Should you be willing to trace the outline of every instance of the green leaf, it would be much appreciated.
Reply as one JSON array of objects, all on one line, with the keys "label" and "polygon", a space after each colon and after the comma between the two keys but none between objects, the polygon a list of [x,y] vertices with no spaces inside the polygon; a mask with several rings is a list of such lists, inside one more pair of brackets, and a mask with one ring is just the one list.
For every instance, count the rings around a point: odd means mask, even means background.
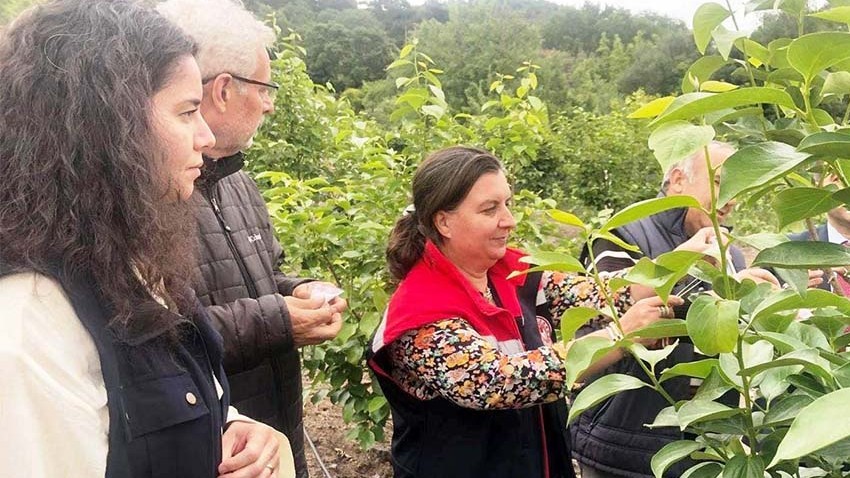
[{"label": "green leaf", "polygon": [[788,48],[787,55],[788,60],[792,67],[799,72],[809,81],[826,69],[837,64],[842,61],[850,58],[850,33],[842,32],[819,32],[802,36],[792,41]]},{"label": "green leaf", "polygon": [[376,411],[386,405],[387,401],[385,397],[381,396],[377,396],[369,400],[367,409],[370,413]]},{"label": "green leaf", "polygon": [[627,207],[612,216],[600,229],[601,232],[606,232],[639,219],[653,215],[670,209],[692,207],[697,208],[701,207],[698,201],[693,196],[677,195],[650,199],[638,202]]},{"label": "green leaf", "polygon": [[570,408],[568,419],[569,424],[583,412],[609,397],[624,391],[631,390],[648,386],[648,385],[639,379],[628,375],[618,374],[610,374],[602,377],[594,381],[582,390],[578,395]]},{"label": "green leaf", "polygon": [[758,233],[746,236],[736,236],[734,241],[738,241],[748,245],[758,250],[760,250],[775,246],[781,243],[790,241],[785,234],[767,233]]},{"label": "green leaf", "polygon": [[789,172],[811,156],[810,154],[799,152],[787,144],[775,142],[765,142],[740,149],[726,160],[722,166],[722,176],[718,204],[725,204],[742,193],[765,185]]},{"label": "green leaf", "polygon": [[555,209],[551,209],[553,210],[548,211],[548,215],[555,220],[560,223],[581,228],[583,229],[587,226],[576,216],[568,212],[563,211]]},{"label": "green leaf", "polygon": [[692,453],[703,448],[705,446],[692,440],[679,440],[667,444],[657,452],[651,459],[651,468],[656,478],[663,478],[665,471],[673,464],[688,456]]},{"label": "green leaf", "polygon": [[606,240],[612,243],[625,250],[635,252],[639,252],[640,250],[637,246],[627,243],[622,239],[614,234],[610,232],[597,232],[592,235],[592,240],[601,239]]},{"label": "green leaf", "polygon": [[646,424],[645,426],[651,429],[665,427],[678,427],[678,419],[676,410],[674,406],[669,406],[662,409],[655,418],[652,424]]},{"label": "green leaf", "polygon": [[629,333],[625,337],[630,339],[635,338],[651,338],[655,339],[660,338],[687,336],[686,322],[682,319],[661,319]]},{"label": "green leaf", "polygon": [[700,91],[720,93],[721,92],[730,91],[738,88],[740,86],[720,81],[714,81],[710,80],[705,82],[700,85]]},{"label": "green leaf", "polygon": [[[749,87],[716,94],[694,93],[686,94],[679,98],[686,98],[691,101],[683,101],[678,104],[674,103],[659,117],[650,124],[650,126],[657,126],[666,122],[677,120],[689,120],[716,111],[762,103],[774,104],[795,110],[796,106],[790,95],[784,91],[775,88],[761,87]],[[701,95],[693,97],[688,95]]]},{"label": "green leaf", "polygon": [[575,383],[578,378],[587,368],[609,352],[616,346],[614,342],[606,338],[594,336],[587,336],[575,341],[569,348],[567,352],[566,363],[571,364],[566,369],[566,384],[567,388],[571,388]]},{"label": "green leaf", "polygon": [[779,219],[779,228],[781,229],[797,221],[822,214],[842,204],[842,203],[834,199],[832,191],[819,188],[799,187],[780,190],[774,198],[772,205]]},{"label": "green leaf", "polygon": [[850,94],[850,72],[844,71],[839,71],[837,72],[829,73],[827,76],[822,89],[822,94],[827,95],[835,95],[842,96]]},{"label": "green leaf", "polygon": [[685,376],[705,379],[718,364],[718,359],[711,358],[692,362],[687,362],[679,363],[665,370],[661,373],[660,380],[662,382],[674,377]]},{"label": "green leaf", "polygon": [[415,45],[411,44],[406,44],[402,49],[399,54],[399,58],[406,58],[412,51]]},{"label": "green leaf", "polygon": [[850,148],[850,135],[836,132],[820,132],[808,136],[803,139],[797,147],[798,151],[814,155],[823,156],[834,158],[845,158],[850,157],[850,151],[847,150]]},{"label": "green leaf", "polygon": [[657,364],[668,357],[678,345],[678,340],[660,349],[648,349],[640,343],[634,343],[630,346],[630,350],[641,360],[649,364],[651,371],[654,371]]},{"label": "green leaf", "polygon": [[807,15],[810,16],[822,19],[841,23],[850,24],[850,6],[840,6]]},{"label": "green leaf", "polygon": [[682,474],[681,478],[716,478],[722,471],[723,467],[719,463],[713,462],[701,462],[691,467]]},{"label": "green leaf", "polygon": [[600,315],[600,310],[580,306],[567,309],[562,316],[561,323],[562,340],[566,342],[573,339],[577,330],[591,319]]},{"label": "green leaf", "polygon": [[653,287],[659,296],[666,301],[675,285],[683,277],[687,275],[689,270],[694,263],[703,258],[703,254],[691,251],[678,251],[674,250],[660,255],[653,259],[646,257],[641,258],[624,276],[628,281]]},{"label": "green leaf", "polygon": [[770,408],[764,418],[763,424],[778,425],[783,424],[786,422],[790,423],[797,416],[803,408],[812,403],[814,399],[806,395],[788,395],[770,404]]},{"label": "green leaf", "polygon": [[843,266],[850,263],[850,250],[842,245],[816,241],[790,241],[764,250],[758,254],[753,262],[753,266],[766,267],[775,267],[791,269],[814,269]]},{"label": "green leaf", "polygon": [[693,33],[695,42],[699,52],[703,55],[711,39],[712,32],[727,18],[731,15],[730,11],[721,5],[716,3],[703,3],[695,12],[693,20]]},{"label": "green leaf", "polygon": [[580,272],[585,271],[585,267],[575,258],[568,254],[557,252],[550,252],[538,251],[520,258],[520,262],[532,264],[548,268],[542,270],[549,270],[567,272]]},{"label": "green leaf", "polygon": [[719,24],[712,33],[713,38],[718,52],[724,59],[728,60],[730,54],[733,46],[737,40],[748,37],[749,32],[738,30],[729,30]]},{"label": "green leaf", "polygon": [[755,41],[748,38],[740,38],[735,43],[736,48],[737,48],[749,58],[748,61],[758,68],[764,64],[768,64],[770,60],[770,52],[766,47]]},{"label": "green leaf", "polygon": [[653,152],[661,167],[662,171],[666,171],[674,164],[688,157],[701,150],[713,140],[715,136],[714,128],[710,126],[697,126],[685,121],[672,121],[662,125],[651,133],[648,142],[649,147]]},{"label": "green leaf", "polygon": [[423,114],[434,117],[435,119],[439,119],[445,114],[445,110],[442,106],[436,105],[425,105],[421,107]]},{"label": "green leaf", "polygon": [[728,62],[717,55],[710,55],[700,58],[691,65],[683,78],[681,87],[683,93],[690,93],[699,90],[701,84],[710,79],[712,75]]},{"label": "green leaf", "polygon": [[688,311],[686,321],[689,335],[693,340],[694,345],[704,354],[710,356],[720,353],[731,352],[735,349],[738,336],[738,317],[740,306],[739,301],[719,300],[702,294],[693,302]]},{"label": "green leaf", "polygon": [[712,367],[709,373],[704,379],[703,383],[701,384],[694,397],[697,400],[715,400],[719,398],[733,387],[733,384],[726,380],[723,375],[719,370],[719,360],[715,360],[716,367]]},{"label": "green leaf", "polygon": [[723,470],[722,478],[764,478],[765,472],[764,461],[759,456],[737,455],[730,459],[726,464]]},{"label": "green leaf", "polygon": [[401,66],[410,65],[413,63],[408,60],[400,59],[392,62],[386,69],[389,70],[397,68]]},{"label": "green leaf", "polygon": [[786,435],[780,444],[776,455],[768,467],[772,467],[782,460],[793,460],[817,451],[850,436],[850,415],[846,411],[847,404],[850,399],[850,388],[844,388],[830,393],[819,398],[809,405],[802,409],[791,425]]},{"label": "green leaf", "polygon": [[[809,308],[814,309],[828,307],[834,307],[845,314],[850,315],[850,301],[846,298],[837,295],[822,289],[813,289],[807,292],[806,297],[802,297],[794,291],[786,290],[772,295],[760,304],[752,314],[753,320],[782,311],[793,310],[801,308]],[[796,242],[803,245],[813,245],[819,242],[803,242]]]},{"label": "green leaf", "polygon": [[798,365],[802,365],[805,370],[815,375],[824,380],[828,383],[832,382],[832,376],[829,369],[829,364],[825,359],[821,358],[817,351],[813,349],[803,349],[794,351],[784,355],[777,359],[751,366],[739,371],[740,376],[749,376],[753,377],[766,370],[782,367]]},{"label": "green leaf", "polygon": [[684,403],[679,409],[677,413],[680,430],[684,431],[689,425],[704,421],[731,417],[743,413],[743,410],[736,408],[732,408],[714,401],[693,399]]},{"label": "green leaf", "polygon": [[663,113],[674,100],[676,98],[672,96],[665,96],[667,97],[658,98],[642,106],[637,110],[628,115],[628,119],[636,119],[653,118]]}]

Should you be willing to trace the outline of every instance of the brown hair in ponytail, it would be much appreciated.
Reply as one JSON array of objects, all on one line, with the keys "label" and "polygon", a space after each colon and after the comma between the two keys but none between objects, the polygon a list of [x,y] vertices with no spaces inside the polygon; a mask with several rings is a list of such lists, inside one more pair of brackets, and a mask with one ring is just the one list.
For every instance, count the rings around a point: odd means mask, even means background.
[{"label": "brown hair in ponytail", "polygon": [[499,172],[505,170],[498,158],[484,150],[462,146],[455,146],[436,151],[427,157],[418,168],[412,181],[413,210],[406,210],[404,215],[397,221],[391,233],[386,253],[390,272],[395,281],[401,281],[421,257],[425,246],[426,238],[439,245],[442,241],[442,237],[434,226],[433,217],[438,211],[452,211],[462,202],[479,178],[485,174]]}]

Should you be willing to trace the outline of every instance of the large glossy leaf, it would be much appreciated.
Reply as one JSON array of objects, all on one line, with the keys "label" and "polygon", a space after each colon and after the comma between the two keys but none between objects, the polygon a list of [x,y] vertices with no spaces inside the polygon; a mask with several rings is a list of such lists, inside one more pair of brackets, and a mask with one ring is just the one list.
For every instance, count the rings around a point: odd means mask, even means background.
[{"label": "large glossy leaf", "polygon": [[606,232],[634,221],[664,211],[677,208],[682,208],[691,207],[700,208],[699,202],[692,196],[676,195],[645,200],[631,205],[616,213],[600,228],[602,232]]},{"label": "large glossy leaf", "polygon": [[[719,370],[719,367],[713,367],[709,373],[704,379],[693,399],[708,401],[715,400],[719,398],[734,386],[734,384],[728,381]],[[715,362],[719,365],[719,360]]]},{"label": "large glossy leaf", "polygon": [[677,413],[680,429],[685,430],[687,426],[703,421],[719,419],[734,416],[743,412],[742,409],[732,408],[714,401],[693,399],[684,403],[679,409]]},{"label": "large glossy leaf", "polygon": [[678,345],[678,341],[674,341],[673,343],[659,349],[648,349],[640,343],[634,343],[629,347],[631,352],[650,366],[650,370],[654,372],[656,364],[668,357]]},{"label": "large glossy leaf", "polygon": [[792,67],[803,75],[809,81],[824,70],[850,57],[850,33],[842,32],[819,32],[802,36],[792,41],[788,48],[787,57]]},{"label": "large glossy leaf", "polygon": [[718,25],[712,33],[712,37],[714,40],[718,52],[724,59],[728,59],[735,42],[748,36],[750,32],[735,29],[733,30],[726,29],[723,25]]},{"label": "large glossy leaf", "polygon": [[803,187],[782,189],[774,198],[772,205],[779,219],[779,229],[783,228],[797,221],[822,214],[842,204],[842,203],[833,198],[833,192],[827,189]]},{"label": "large glossy leaf", "polygon": [[566,382],[567,388],[571,388],[586,369],[591,365],[613,349],[616,346],[614,342],[606,338],[594,336],[588,336],[575,341],[568,349],[566,360]]},{"label": "large glossy leaf", "polygon": [[676,98],[672,96],[665,96],[667,97],[658,98],[640,107],[639,109],[628,115],[628,118],[633,119],[640,119],[653,118],[663,113]]},{"label": "large glossy leaf", "polygon": [[687,329],[684,319],[661,319],[649,325],[633,331],[626,335],[626,338],[654,338],[681,337],[687,335]]},{"label": "large glossy leaf", "polygon": [[850,413],[847,413],[847,405],[850,401],[850,388],[844,388],[830,393],[819,398],[801,410],[780,444],[775,457],[768,467],[772,467],[782,460],[792,460],[819,450],[850,436]]},{"label": "large glossy leaf", "polygon": [[834,132],[819,132],[805,137],[800,143],[797,148],[799,151],[815,155],[833,158],[845,158],[850,157],[850,135],[844,133]]},{"label": "large glossy leaf", "polygon": [[555,209],[548,211],[549,216],[558,222],[567,225],[578,227],[583,229],[586,227],[583,221],[572,213],[567,212]]},{"label": "large glossy leaf", "polygon": [[665,471],[673,464],[688,456],[692,453],[703,448],[703,445],[691,440],[679,440],[667,444],[654,455],[651,460],[651,468],[656,478],[663,478]]},{"label": "large glossy leaf", "polygon": [[556,270],[576,272],[585,270],[584,266],[575,258],[570,255],[565,253],[546,251],[539,251],[520,258],[521,262],[543,266],[549,266],[554,267],[549,270]]},{"label": "large glossy leaf", "polygon": [[597,379],[581,391],[577,396],[570,408],[568,419],[570,423],[582,413],[602,401],[611,396],[621,392],[649,386],[638,378],[627,375],[619,374],[610,374]]},{"label": "large glossy leaf", "polygon": [[802,365],[805,370],[819,377],[828,383],[832,381],[829,364],[825,359],[821,358],[817,351],[813,349],[796,350],[777,359],[769,361],[753,366],[749,366],[744,369],[739,371],[739,375],[754,377],[758,374],[766,370],[782,367]]},{"label": "large glossy leaf", "polygon": [[717,3],[709,2],[701,5],[694,14],[693,23],[693,34],[696,45],[700,53],[704,54],[707,47],[711,39],[712,31],[731,15],[731,12],[723,6]]},{"label": "large glossy leaf", "polygon": [[669,406],[662,409],[656,416],[652,424],[645,424],[646,427],[651,429],[665,427],[678,427],[678,419],[676,410],[674,406]]},{"label": "large glossy leaf", "polygon": [[[774,104],[788,108],[796,108],[794,101],[789,94],[782,90],[764,87],[749,87],[716,94],[702,94],[691,101],[671,104],[663,114],[651,123],[651,127],[675,120],[689,120],[716,111],[762,103]],[[698,93],[691,93],[683,96],[696,95]]]},{"label": "large glossy leaf", "polygon": [[742,193],[765,185],[791,171],[812,155],[796,151],[793,147],[783,143],[775,142],[767,142],[742,148],[727,159],[722,166],[722,176],[718,204],[725,204]]},{"label": "large glossy leaf", "polygon": [[786,422],[791,422],[798,415],[801,410],[815,400],[807,395],[796,394],[783,397],[770,405],[770,408],[764,418],[763,424],[772,424],[777,425]]},{"label": "large glossy leaf", "polygon": [[693,377],[702,379],[706,378],[713,369],[718,366],[718,359],[705,359],[693,362],[687,362],[679,363],[661,372],[660,381],[662,382],[674,377],[683,376]]},{"label": "large glossy leaf", "polygon": [[573,339],[577,330],[592,318],[600,315],[600,311],[596,309],[580,306],[582,307],[573,307],[566,310],[562,316],[560,324],[563,342],[569,341]]},{"label": "large glossy leaf", "polygon": [[704,82],[710,79],[714,73],[727,63],[724,59],[717,55],[709,55],[700,58],[691,65],[685,75],[682,81],[682,93],[690,93],[699,90],[699,86]]},{"label": "large glossy leaf", "polygon": [[834,8],[833,8],[810,14],[809,16],[820,18],[822,19],[841,23],[850,24],[850,6],[839,6]]},{"label": "large glossy leaf", "polygon": [[[850,315],[850,301],[846,298],[837,295],[821,289],[813,289],[808,292],[805,299],[793,291],[786,290],[770,296],[758,306],[752,314],[754,319],[782,311],[804,308],[817,309],[815,308],[834,307],[846,314]],[[801,242],[803,245],[816,243]]]},{"label": "large glossy leaf", "polygon": [[740,455],[736,455],[726,463],[723,471],[722,478],[764,478],[765,467],[762,459],[758,456]]},{"label": "large glossy leaf", "polygon": [[787,236],[783,234],[769,233],[758,233],[746,236],[735,236],[735,241],[738,241],[748,245],[758,250],[769,248],[784,242],[788,242],[789,240]]},{"label": "large glossy leaf", "polygon": [[814,269],[843,266],[850,263],[850,250],[842,245],[816,241],[790,241],[764,250],[758,254],[753,262],[753,266],[766,267],[776,267],[790,269]]},{"label": "large glossy leaf", "polygon": [[722,471],[723,467],[718,462],[701,462],[691,467],[682,474],[681,478],[716,478]]},{"label": "large glossy leaf", "polygon": [[652,287],[661,298],[666,301],[672,289],[679,280],[686,275],[693,264],[705,256],[702,254],[690,251],[672,251],[658,256],[653,260],[646,257],[641,258],[627,273],[624,277],[628,281]]},{"label": "large glossy leaf", "polygon": [[850,72],[844,71],[839,71],[828,74],[822,89],[822,94],[827,95],[835,95],[842,96],[850,93]]},{"label": "large glossy leaf", "polygon": [[701,150],[713,140],[715,136],[714,128],[710,126],[698,126],[682,120],[667,122],[654,130],[649,137],[648,144],[660,165],[662,171],[666,171],[673,165]]},{"label": "large glossy leaf", "polygon": [[738,334],[738,316],[740,305],[738,301],[720,300],[704,295],[698,297],[689,308],[686,321],[689,335],[692,339],[694,344],[703,354],[711,356],[719,353],[732,352],[736,346]]}]

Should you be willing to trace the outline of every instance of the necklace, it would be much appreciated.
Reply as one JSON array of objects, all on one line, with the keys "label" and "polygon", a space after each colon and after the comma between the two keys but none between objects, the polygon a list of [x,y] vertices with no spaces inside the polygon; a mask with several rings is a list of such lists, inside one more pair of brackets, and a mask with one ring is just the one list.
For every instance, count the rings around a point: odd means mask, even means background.
[{"label": "necklace", "polygon": [[481,293],[484,298],[488,301],[495,304],[493,295],[489,285],[488,285],[485,290]]}]

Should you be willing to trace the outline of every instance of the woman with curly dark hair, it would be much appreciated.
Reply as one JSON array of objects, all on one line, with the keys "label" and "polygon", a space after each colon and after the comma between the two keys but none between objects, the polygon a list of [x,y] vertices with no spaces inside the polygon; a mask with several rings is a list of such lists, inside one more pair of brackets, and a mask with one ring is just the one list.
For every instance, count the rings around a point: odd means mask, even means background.
[{"label": "woman with curly dark hair", "polygon": [[202,165],[201,150],[215,141],[198,110],[203,91],[193,42],[151,9],[127,0],[60,0],[32,8],[9,25],[0,38],[0,303],[4,308],[0,338],[0,426],[6,431],[0,439],[0,469],[12,476],[155,476],[159,477],[270,476],[278,465],[278,442],[272,429],[239,416],[229,406],[227,384],[221,366],[221,346],[190,289],[194,224],[186,203]]}]

